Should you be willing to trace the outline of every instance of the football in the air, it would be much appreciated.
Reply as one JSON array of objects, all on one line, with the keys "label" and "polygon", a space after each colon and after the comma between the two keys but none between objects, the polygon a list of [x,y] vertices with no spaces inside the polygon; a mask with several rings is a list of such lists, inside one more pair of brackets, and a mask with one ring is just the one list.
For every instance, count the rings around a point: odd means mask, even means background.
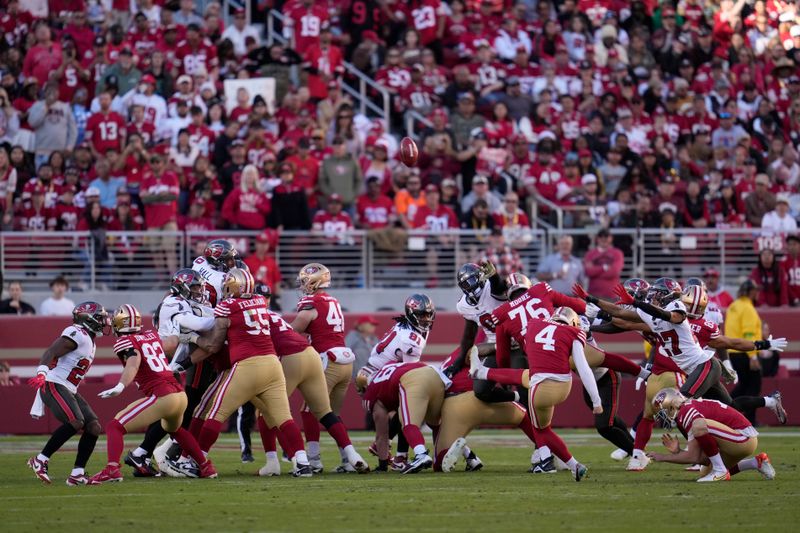
[{"label": "football in the air", "polygon": [[418,160],[419,154],[418,148],[414,140],[408,137],[404,137],[400,143],[400,159],[406,166],[411,167],[415,166]]}]

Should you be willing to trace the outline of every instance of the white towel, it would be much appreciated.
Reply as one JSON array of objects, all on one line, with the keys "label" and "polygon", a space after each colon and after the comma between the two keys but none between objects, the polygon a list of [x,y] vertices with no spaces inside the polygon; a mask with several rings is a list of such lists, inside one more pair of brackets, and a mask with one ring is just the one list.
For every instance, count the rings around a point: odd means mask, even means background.
[{"label": "white towel", "polygon": [[30,416],[35,419],[38,419],[44,416],[44,403],[41,397],[41,393],[38,389],[36,392],[35,398],[30,411]]}]

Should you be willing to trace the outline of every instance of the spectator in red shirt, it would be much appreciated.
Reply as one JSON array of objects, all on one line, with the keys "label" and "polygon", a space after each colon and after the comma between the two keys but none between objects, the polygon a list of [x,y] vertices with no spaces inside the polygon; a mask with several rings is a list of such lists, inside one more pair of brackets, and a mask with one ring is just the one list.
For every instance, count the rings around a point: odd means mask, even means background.
[{"label": "spectator in red shirt", "polygon": [[266,225],[266,221],[270,211],[270,201],[259,187],[259,176],[257,168],[253,165],[247,165],[243,169],[239,188],[230,193],[226,198],[222,207],[222,218],[234,229],[263,229]]},{"label": "spectator in red shirt", "polygon": [[280,271],[279,266],[271,250],[277,245],[278,239],[278,235],[276,231],[271,229],[266,229],[257,236],[255,240],[255,252],[247,257],[244,261],[257,283],[268,285],[272,291],[272,298],[271,307],[276,310],[281,310],[276,304],[281,292],[281,285],[282,275]]},{"label": "spectator in red shirt", "polygon": [[[177,201],[179,193],[179,180],[173,172],[165,170],[165,158],[157,153],[150,158],[150,168],[146,171],[141,186],[140,196],[145,208],[145,221],[149,231],[174,232],[178,230],[177,221]],[[161,238],[153,238],[150,243],[157,257],[157,267],[164,268],[171,274],[177,270],[176,240],[174,236],[165,236]]]},{"label": "spectator in red shirt", "polygon": [[707,268],[704,273],[704,280],[706,284],[709,301],[715,303],[721,310],[725,311],[733,301],[733,298],[729,292],[724,289],[719,283],[720,275],[717,269],[713,268]]},{"label": "spectator in red shirt", "polygon": [[312,221],[312,230],[323,233],[330,241],[342,244],[352,244],[352,237],[346,233],[353,229],[353,223],[349,214],[342,211],[342,197],[335,193],[328,197],[326,207],[324,211],[318,211],[315,215]]},{"label": "spectator in red shirt", "polygon": [[36,26],[34,32],[36,44],[29,49],[25,56],[22,72],[25,78],[33,77],[39,82],[40,86],[45,84],[48,80],[51,73],[60,67],[62,60],[62,52],[60,43],[52,41],[52,35],[49,27],[47,21],[40,21]]},{"label": "spectator in red shirt", "polygon": [[760,289],[756,306],[768,306],[772,307],[788,305],[789,301],[788,294],[788,284],[787,273],[775,259],[774,252],[770,249],[762,249],[759,254],[758,263],[753,269],[749,277]]},{"label": "spectator in red shirt", "polygon": [[584,258],[584,269],[589,280],[589,292],[600,297],[613,298],[613,288],[620,283],[620,277],[624,264],[624,257],[622,252],[613,246],[613,239],[608,229],[603,228],[596,235],[596,247],[589,250]]},{"label": "spectator in red shirt", "polygon": [[387,227],[396,219],[396,215],[393,202],[389,197],[381,193],[381,179],[375,176],[367,178],[366,193],[359,196],[356,201],[356,226],[361,229],[377,229]]},{"label": "spectator in red shirt", "polygon": [[112,97],[110,92],[104,90],[99,96],[100,111],[94,114],[87,120],[85,139],[89,144],[95,159],[104,156],[110,150],[120,152],[125,144],[126,130],[126,124],[124,118],[119,114],[111,110]]}]

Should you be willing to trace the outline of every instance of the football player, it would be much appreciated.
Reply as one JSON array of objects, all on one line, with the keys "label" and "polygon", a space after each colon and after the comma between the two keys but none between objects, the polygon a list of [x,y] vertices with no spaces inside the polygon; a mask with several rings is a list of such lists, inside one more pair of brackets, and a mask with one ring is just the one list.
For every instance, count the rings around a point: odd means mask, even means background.
[{"label": "football player", "polygon": [[[337,473],[355,472],[364,473],[369,472],[369,467],[352,445],[347,431],[341,419],[332,412],[322,363],[319,355],[314,348],[310,346],[306,338],[294,331],[288,323],[277,313],[270,311],[270,333],[285,376],[287,397],[291,397],[295,390],[299,389],[309,409],[326,429],[347,456],[347,461],[336,469]],[[263,416],[258,415],[258,424],[267,458],[266,465],[259,470],[259,476],[274,476],[280,474],[280,466],[276,446],[277,428],[268,426]],[[260,293],[269,303],[271,292],[268,286],[262,284]]]},{"label": "football player", "polygon": [[[312,346],[322,357],[331,408],[334,414],[338,416],[352,376],[352,365],[355,360],[355,355],[346,345],[344,338],[345,325],[342,311],[338,300],[324,291],[331,286],[331,275],[329,269],[320,263],[311,263],[304,266],[300,271],[297,278],[298,287],[304,295],[297,305],[297,314],[291,325],[296,332],[309,335]],[[319,446],[320,426],[317,417],[305,406],[302,412],[303,423],[311,464],[316,473],[323,470]],[[342,466],[349,461],[344,451],[340,449]]]},{"label": "football player", "polygon": [[110,322],[107,312],[99,303],[88,301],[75,306],[72,313],[73,321],[51,345],[41,357],[36,375],[27,382],[36,388],[44,403],[62,425],[55,430],[41,452],[28,460],[27,464],[41,481],[51,484],[48,469],[50,457],[78,432],[83,431],[79,443],[74,467],[66,481],[67,486],[87,485],[90,479],[85,473],[85,467],[94,449],[101,427],[94,412],[77,390],[94,359],[96,350],[95,337],[110,334]]},{"label": "football player", "polygon": [[379,461],[378,471],[388,470],[389,454],[389,432],[390,412],[399,411],[403,434],[416,455],[401,473],[406,474],[416,473],[433,465],[433,458],[429,455],[420,427],[424,422],[434,427],[439,424],[445,390],[451,381],[439,370],[420,362],[410,363],[393,363],[385,366],[373,376],[363,395],[363,404],[367,412],[372,414],[375,425],[377,450]]},{"label": "football player", "polygon": [[108,462],[104,469],[90,478],[90,484],[122,481],[123,477],[119,467],[124,444],[124,435],[130,431],[143,429],[157,421],[199,465],[200,477],[215,478],[217,473],[211,461],[205,458],[196,440],[181,424],[187,404],[187,398],[182,386],[177,382],[170,368],[158,334],[153,330],[143,330],[141,313],[133,305],[122,305],[114,314],[111,322],[113,332],[118,339],[114,346],[114,352],[123,364],[124,369],[117,385],[98,394],[102,398],[118,397],[133,381],[146,397],[133,402],[117,414],[106,426]]},{"label": "football player", "polygon": [[706,464],[707,473],[699,478],[697,482],[712,482],[730,480],[731,476],[746,470],[758,470],[765,479],[772,480],[775,476],[775,471],[767,454],[762,452],[754,456],[758,445],[757,432],[742,414],[722,403],[714,400],[687,398],[676,389],[668,388],[659,392],[653,400],[654,408],[657,412],[657,417],[664,427],[677,427],[688,439],[687,449],[681,451],[678,439],[669,434],[662,436],[662,442],[671,453],[651,455],[655,461],[683,464]]},{"label": "football player", "polygon": [[259,409],[270,427],[278,427],[285,438],[286,450],[294,464],[293,475],[297,477],[310,477],[312,472],[299,429],[291,417],[284,375],[270,333],[270,319],[267,301],[263,296],[254,294],[255,282],[250,272],[234,267],[226,274],[222,289],[223,300],[215,307],[215,325],[210,335],[196,338],[198,345],[207,354],[218,353],[227,339],[232,368],[216,400],[212,415],[205,423],[201,431],[199,442],[202,450],[206,453],[216,441],[222,428],[222,423],[244,403],[250,401]]}]

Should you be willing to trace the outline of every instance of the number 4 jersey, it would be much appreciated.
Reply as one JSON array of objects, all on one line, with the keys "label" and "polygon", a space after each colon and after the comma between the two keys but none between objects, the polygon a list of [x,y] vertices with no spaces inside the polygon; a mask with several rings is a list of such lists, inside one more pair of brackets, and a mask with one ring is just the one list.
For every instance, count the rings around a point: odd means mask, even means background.
[{"label": "number 4 jersey", "polygon": [[182,391],[182,387],[176,380],[173,374],[169,369],[167,360],[158,334],[153,330],[146,330],[141,333],[121,336],[114,345],[114,351],[124,365],[128,357],[136,355],[140,356],[140,364],[134,380],[141,391],[146,395],[159,397]]},{"label": "number 4 jersey", "polygon": [[297,304],[297,311],[310,310],[316,310],[317,314],[316,318],[309,323],[306,332],[311,340],[311,344],[320,355],[327,358],[331,361],[341,364],[349,364],[355,360],[355,355],[346,345],[344,338],[344,318],[338,300],[324,291],[303,297]]},{"label": "number 4 jersey", "polygon": [[95,357],[96,347],[94,339],[84,328],[72,325],[68,327],[63,331],[61,336],[66,338],[76,344],[76,349],[60,357],[52,363],[46,377],[47,381],[63,385],[72,393],[76,393],[77,389],[91,365]]},{"label": "number 4 jersey", "polygon": [[[637,313],[643,322],[649,326],[653,333],[657,335],[661,341],[663,351],[669,356],[682,371],[688,375],[699,365],[709,360],[714,356],[704,351],[698,342],[692,330],[690,321],[687,319],[678,324],[655,318],[641,310],[637,308]],[[680,300],[674,300],[665,307],[665,311],[672,312],[687,313],[685,306]]]}]

